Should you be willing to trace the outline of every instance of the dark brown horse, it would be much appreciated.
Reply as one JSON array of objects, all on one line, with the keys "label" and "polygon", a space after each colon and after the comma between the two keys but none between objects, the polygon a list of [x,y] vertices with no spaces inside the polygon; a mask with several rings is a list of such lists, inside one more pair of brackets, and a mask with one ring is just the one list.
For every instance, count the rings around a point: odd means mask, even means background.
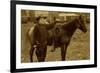
[{"label": "dark brown horse", "polygon": [[84,32],[84,33],[87,32],[87,29],[84,23],[83,17],[80,15],[80,16],[74,19],[69,22],[65,22],[64,25],[63,24],[60,28],[56,28],[54,32],[53,31],[54,35],[54,40],[53,38],[54,42],[54,51],[55,49],[55,48],[60,47],[61,47],[61,53],[62,61],[64,61],[66,56],[67,48],[69,44],[72,37],[72,36],[76,30],[78,28]]}]

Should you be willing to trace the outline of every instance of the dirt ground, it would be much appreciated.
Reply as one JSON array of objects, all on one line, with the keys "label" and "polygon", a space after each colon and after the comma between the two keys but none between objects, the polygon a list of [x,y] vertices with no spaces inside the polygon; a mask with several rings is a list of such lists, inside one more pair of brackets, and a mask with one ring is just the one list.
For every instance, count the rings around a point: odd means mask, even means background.
[{"label": "dirt ground", "polygon": [[[79,60],[86,60],[90,58],[90,27],[89,23],[87,24],[86,24],[88,31],[85,33],[84,34],[81,30],[77,29],[72,38],[69,46],[68,47],[66,57],[66,61]],[[21,27],[21,62],[24,63],[28,63],[29,61],[29,55],[30,45],[26,37],[26,33],[28,29],[32,26],[33,26],[34,23],[29,22],[26,24],[22,24]],[[60,48],[58,48],[54,51],[56,52],[52,52],[49,50],[51,50],[53,46],[47,46],[47,52],[46,61],[45,59],[46,63],[48,61],[61,61],[61,53]],[[37,58],[35,54],[33,56],[33,61],[36,62],[37,62]]]}]

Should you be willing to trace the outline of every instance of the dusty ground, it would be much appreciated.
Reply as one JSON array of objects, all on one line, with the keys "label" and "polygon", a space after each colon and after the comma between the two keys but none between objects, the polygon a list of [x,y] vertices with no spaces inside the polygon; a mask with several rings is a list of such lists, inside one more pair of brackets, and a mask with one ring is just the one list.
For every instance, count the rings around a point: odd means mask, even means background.
[{"label": "dusty ground", "polygon": [[[77,29],[72,38],[69,46],[68,47],[67,51],[66,58],[67,61],[76,60],[85,60],[90,58],[90,44],[89,40],[90,42],[89,38],[90,40],[89,36],[90,38],[90,33],[89,29],[90,25],[88,24],[86,24],[88,31],[85,33],[84,33],[81,31]],[[28,63],[29,61],[29,53],[30,45],[28,41],[27,42],[26,34],[27,30],[34,24],[32,23],[28,23],[26,24],[22,24],[21,27],[22,27],[21,32],[22,33],[21,38],[22,36],[21,43],[21,62],[24,63]],[[46,61],[60,61],[61,59],[61,53],[60,48],[57,48],[55,52],[50,52],[50,51],[52,48],[52,46],[48,46],[47,55],[46,57]],[[37,58],[35,54],[33,55],[34,59],[34,62],[37,62]]]}]

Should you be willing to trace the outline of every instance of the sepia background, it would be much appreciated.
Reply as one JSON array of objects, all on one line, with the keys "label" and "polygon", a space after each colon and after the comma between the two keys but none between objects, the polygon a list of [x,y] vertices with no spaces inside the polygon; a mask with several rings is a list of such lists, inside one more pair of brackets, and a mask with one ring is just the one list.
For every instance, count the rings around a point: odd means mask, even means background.
[{"label": "sepia background", "polygon": [[[74,18],[75,18],[77,17],[72,15],[75,14],[82,14],[83,18],[84,16],[84,21],[88,30],[85,34],[80,30],[78,28],[72,37],[71,42],[70,40],[70,45],[68,47],[66,55],[66,59],[67,61],[78,60],[86,60],[90,58],[90,15],[89,13],[85,13],[79,12],[81,13],[71,12],[63,12],[47,11],[42,11],[26,10],[21,10],[21,62],[24,63],[28,63],[29,61],[29,55],[30,45],[28,40],[27,39],[26,34],[29,28],[32,28],[30,27],[34,26],[36,17],[43,15],[43,16],[47,16],[48,17],[48,21],[49,19],[51,24],[53,21],[53,19],[51,18],[56,17],[57,20],[64,21],[69,21],[73,19]],[[61,61],[61,53],[60,48],[57,48],[55,52],[51,52],[50,50],[54,47],[52,46],[47,46],[47,50],[46,61]],[[37,58],[35,54],[33,56],[33,61],[36,62],[37,62]],[[60,25],[62,25],[61,23]]]}]

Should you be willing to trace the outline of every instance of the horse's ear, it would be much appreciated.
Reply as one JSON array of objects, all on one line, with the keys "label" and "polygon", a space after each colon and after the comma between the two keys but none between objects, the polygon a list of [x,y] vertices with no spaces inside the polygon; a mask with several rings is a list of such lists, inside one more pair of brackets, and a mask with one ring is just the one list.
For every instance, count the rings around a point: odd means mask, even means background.
[{"label": "horse's ear", "polygon": [[82,15],[79,15],[79,19],[82,19]]},{"label": "horse's ear", "polygon": [[83,19],[85,17],[81,14],[80,13],[79,19]]}]

